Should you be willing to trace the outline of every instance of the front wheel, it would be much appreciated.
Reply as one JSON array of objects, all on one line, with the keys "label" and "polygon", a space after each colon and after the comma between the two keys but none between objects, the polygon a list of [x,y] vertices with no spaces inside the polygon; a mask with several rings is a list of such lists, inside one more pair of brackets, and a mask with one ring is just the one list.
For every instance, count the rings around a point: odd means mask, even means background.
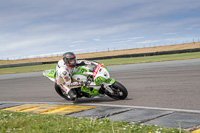
[{"label": "front wheel", "polygon": [[116,81],[115,82],[114,84],[110,86],[113,91],[113,93],[112,94],[108,92],[107,95],[112,98],[117,100],[121,100],[125,99],[128,95],[128,92],[126,88],[120,83]]}]

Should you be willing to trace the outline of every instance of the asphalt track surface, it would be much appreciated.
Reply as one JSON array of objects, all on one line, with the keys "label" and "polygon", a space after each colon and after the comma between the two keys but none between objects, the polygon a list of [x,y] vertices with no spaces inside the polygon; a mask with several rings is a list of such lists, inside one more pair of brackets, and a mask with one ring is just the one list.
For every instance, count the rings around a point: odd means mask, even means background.
[{"label": "asphalt track surface", "polygon": [[[113,78],[125,85],[129,93],[127,99],[123,100],[114,100],[108,97],[99,98],[91,99],[82,98],[74,102],[74,104],[88,104],[92,103],[94,104],[125,105],[134,106],[151,107],[166,108],[181,109],[196,110],[200,110],[200,97],[199,99],[200,91],[200,59],[193,59],[189,60],[185,60],[173,61],[150,63],[136,64],[113,66],[109,66],[108,68],[110,71],[112,79]],[[12,74],[4,75],[0,75],[0,102],[52,102],[73,103],[72,101],[67,101],[59,96],[54,89],[54,83],[47,78],[42,75],[42,72],[33,72],[35,73]]]}]

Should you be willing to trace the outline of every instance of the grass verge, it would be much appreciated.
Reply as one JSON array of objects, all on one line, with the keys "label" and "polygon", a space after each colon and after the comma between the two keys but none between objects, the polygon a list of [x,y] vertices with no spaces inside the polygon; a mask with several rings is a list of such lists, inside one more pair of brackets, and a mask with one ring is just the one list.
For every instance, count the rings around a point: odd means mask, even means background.
[{"label": "grass verge", "polygon": [[[84,132],[90,133],[94,132],[95,133],[127,133],[131,132],[138,133],[179,133],[180,130],[175,128],[171,129],[164,128],[156,126],[155,125],[149,126],[138,124],[132,124],[128,122],[120,122],[112,121],[106,118],[102,119],[82,118],[70,117],[70,116],[54,114],[53,115],[28,113],[14,112],[0,110],[0,132],[5,132],[26,133],[33,133],[31,132],[38,133],[69,133],[86,133]],[[181,133],[186,133],[186,131],[182,131]]]},{"label": "grass verge", "polygon": [[102,62],[107,65],[115,65],[132,64],[143,63],[156,62],[169,61],[178,60],[191,59],[200,58],[200,52],[196,52],[192,53],[186,53],[178,54],[164,55],[150,56],[142,57],[126,58],[119,58],[103,60],[99,60],[97,61]]},{"label": "grass verge", "polygon": [[35,72],[51,69],[55,69],[56,65],[57,64],[45,64],[43,65],[38,65],[30,66],[16,67],[4,68],[0,68],[0,74],[6,74],[19,73],[34,72]]},{"label": "grass verge", "polygon": [[[125,58],[117,58],[113,59],[99,60],[95,60],[97,61],[105,64],[106,65],[114,65],[131,64],[141,63],[156,62],[167,61],[178,60],[191,59],[200,58],[200,52],[195,52],[193,53],[187,53],[177,54],[167,55],[149,56],[143,57]],[[0,70],[0,74],[20,73],[30,72],[34,72],[41,71],[48,69],[55,69],[56,65],[57,64],[46,64],[44,65],[40,65],[30,66],[20,67],[2,68]]]}]

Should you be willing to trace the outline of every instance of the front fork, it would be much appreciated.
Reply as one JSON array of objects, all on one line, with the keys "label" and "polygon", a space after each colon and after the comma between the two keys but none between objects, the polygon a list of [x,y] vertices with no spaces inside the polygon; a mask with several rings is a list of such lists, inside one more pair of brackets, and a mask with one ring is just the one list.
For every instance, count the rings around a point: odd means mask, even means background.
[{"label": "front fork", "polygon": [[110,86],[114,84],[116,80],[112,78],[107,79],[103,84],[104,89],[105,87],[105,93],[106,91],[112,94],[114,93],[111,87]]}]

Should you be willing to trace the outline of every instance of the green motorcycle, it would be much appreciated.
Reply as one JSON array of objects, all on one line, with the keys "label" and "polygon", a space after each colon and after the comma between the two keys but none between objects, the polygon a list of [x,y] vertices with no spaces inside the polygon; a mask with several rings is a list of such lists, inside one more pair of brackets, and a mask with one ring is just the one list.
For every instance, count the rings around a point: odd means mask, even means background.
[{"label": "green motorcycle", "polygon": [[[125,99],[127,97],[128,93],[127,89],[120,83],[114,79],[112,78],[110,78],[110,76],[108,68],[104,65],[100,63],[96,63],[96,64],[93,63],[92,65],[88,65],[75,68],[72,74],[72,81],[75,82],[81,82],[86,81],[87,83],[86,85],[81,87],[75,88],[74,87],[75,92],[76,90],[77,98],[85,97],[92,98],[96,96],[102,95],[106,95],[114,99],[119,100]],[[45,70],[43,73],[44,76],[48,77],[51,81],[55,82],[55,89],[58,94],[62,97],[68,100],[69,100],[65,93],[61,88],[56,82],[56,71],[55,69],[51,69],[49,70]]]}]

